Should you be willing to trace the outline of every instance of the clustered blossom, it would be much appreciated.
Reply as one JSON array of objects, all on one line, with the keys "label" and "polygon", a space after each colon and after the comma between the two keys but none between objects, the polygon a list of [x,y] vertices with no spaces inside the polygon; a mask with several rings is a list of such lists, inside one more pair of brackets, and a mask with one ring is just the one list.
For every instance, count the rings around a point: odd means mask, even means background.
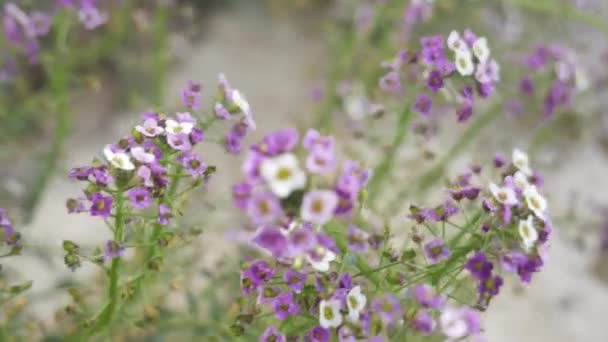
[{"label": "clustered blossom", "polygon": [[[422,87],[427,88],[427,92],[422,91],[417,94],[411,109],[423,116],[429,116],[433,108],[434,100],[440,91],[458,105],[456,112],[458,122],[466,122],[472,116],[475,99],[475,91],[481,98],[488,98],[494,91],[495,86],[500,80],[500,68],[498,63],[493,59],[485,37],[478,37],[471,31],[467,29],[462,34],[453,30],[446,39],[441,35],[421,37],[421,49],[417,51],[400,51],[392,61],[382,63],[389,70],[379,81],[380,88],[389,93],[397,95],[402,95],[402,77],[415,77],[423,83]],[[450,94],[455,86],[460,89],[458,94]],[[446,87],[449,81],[451,87]]]},{"label": "clustered blossom", "polygon": [[[178,112],[174,115],[150,111],[143,114],[140,123],[133,127],[131,134],[120,139],[117,143],[106,145],[103,151],[103,157],[94,159],[91,165],[73,168],[69,173],[69,178],[86,183],[83,196],[67,200],[67,206],[69,213],[80,213],[87,212],[92,216],[108,219],[125,219],[126,215],[141,215],[145,212],[151,214],[147,220],[153,225],[168,227],[175,212],[175,197],[182,188],[193,189],[205,184],[214,169],[207,166],[203,159],[194,149],[203,139],[202,123],[190,112]],[[125,250],[124,241],[118,240],[109,240],[103,248],[103,260],[108,260],[122,256]],[[178,185],[191,183],[186,187]],[[77,255],[70,251],[72,257]]]},{"label": "clustered blossom", "polygon": [[[249,226],[255,230],[251,243],[269,257],[245,262],[241,268],[242,314],[246,316],[258,313],[274,317],[275,322],[264,328],[260,341],[288,340],[297,337],[284,330],[285,321],[294,316],[313,316],[316,321],[308,328],[296,334],[308,341],[328,341],[336,334],[341,342],[359,340],[388,341],[395,330],[402,327],[423,335],[441,335],[454,339],[470,336],[476,336],[480,333],[479,312],[468,307],[447,306],[447,298],[422,278],[410,287],[402,287],[409,277],[405,273],[388,273],[385,280],[373,279],[371,267],[385,241],[378,242],[378,237],[352,222],[370,172],[353,161],[346,161],[340,169],[336,162],[334,139],[310,129],[301,141],[296,130],[286,129],[267,134],[261,142],[252,146],[242,168],[247,179],[233,187],[233,204],[248,216]],[[471,176],[463,175],[453,186],[453,191],[464,191],[464,195],[453,193],[454,198],[435,208],[423,209],[422,221],[445,224],[460,212],[456,201],[467,199],[473,202],[481,190],[472,185]],[[422,248],[422,264],[440,266],[451,260],[453,254],[448,245],[448,240],[437,237],[426,242]],[[317,155],[330,155],[332,168],[310,168],[307,161],[303,167],[299,157],[309,160]],[[369,269],[353,269],[348,260],[352,257],[368,265]],[[484,281],[484,291],[495,293],[499,285]],[[400,258],[405,262],[418,262],[416,256],[408,257],[409,252]],[[485,274],[483,269],[478,274]]]},{"label": "clustered blossom", "polygon": [[16,74],[16,67],[13,62],[23,57],[32,65],[39,64],[42,41],[49,33],[55,24],[53,18],[62,8],[75,9],[78,19],[87,30],[93,30],[105,24],[108,20],[108,13],[104,10],[102,4],[106,2],[102,0],[59,0],[55,9],[45,12],[36,10],[26,11],[15,2],[6,3],[0,16],[3,26],[4,41],[10,45],[12,51],[18,55],[12,56],[0,56],[8,59],[0,65],[0,80],[4,78],[9,79]]},{"label": "clustered blossom", "polygon": [[[589,80],[577,59],[571,51],[561,46],[555,45],[540,45],[529,55],[525,57],[522,63],[526,69],[526,74],[520,80],[518,86],[521,97],[508,102],[507,109],[511,114],[518,115],[522,113],[527,102],[529,106],[540,107],[534,111],[543,112],[543,118],[551,117],[557,110],[569,108],[575,94],[586,90],[589,86]],[[534,101],[542,97],[542,103],[537,105]],[[547,88],[541,89],[541,84],[550,84]]]}]

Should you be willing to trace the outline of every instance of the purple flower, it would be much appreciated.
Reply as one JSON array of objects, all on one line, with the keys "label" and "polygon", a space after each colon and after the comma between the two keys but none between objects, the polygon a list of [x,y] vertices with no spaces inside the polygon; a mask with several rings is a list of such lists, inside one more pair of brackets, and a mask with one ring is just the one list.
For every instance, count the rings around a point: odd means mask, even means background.
[{"label": "purple flower", "polygon": [[28,28],[30,32],[37,37],[44,36],[48,34],[50,30],[51,22],[49,15],[39,12],[35,12],[30,15],[29,27]]},{"label": "purple flower", "polygon": [[114,182],[114,178],[109,174],[105,168],[94,168],[91,173],[94,179],[96,184],[103,187],[108,186],[108,185],[113,183]]},{"label": "purple flower", "polygon": [[181,151],[188,151],[192,148],[188,134],[180,133],[178,134],[168,134],[167,137],[167,142],[173,149]]},{"label": "purple flower", "polygon": [[312,229],[304,228],[301,228],[293,230],[289,236],[290,248],[290,252],[291,256],[295,257],[307,254],[317,247],[318,243],[316,235]]},{"label": "purple flower", "polygon": [[241,271],[240,280],[242,293],[246,296],[248,295],[259,287],[259,282],[254,281],[253,275],[251,273],[250,269],[246,269],[246,270]]},{"label": "purple flower", "polygon": [[457,308],[451,307],[446,307],[441,314],[440,320],[442,331],[449,339],[460,339],[469,335],[477,335],[480,331],[480,316],[479,312],[468,307]]},{"label": "purple flower", "polygon": [[105,245],[104,248],[104,254],[103,258],[106,262],[115,258],[118,258],[124,255],[125,249],[121,244],[117,242],[112,240],[108,240]]},{"label": "purple flower", "polygon": [[494,164],[496,168],[500,168],[504,166],[506,163],[506,158],[503,152],[497,152],[494,158]]},{"label": "purple flower", "polygon": [[158,223],[165,226],[169,225],[170,221],[170,220],[173,216],[171,210],[168,206],[163,203],[159,205],[158,216]]},{"label": "purple flower", "polygon": [[395,71],[390,71],[379,80],[379,85],[382,90],[386,92],[391,93],[396,95],[400,93],[402,89],[400,77],[399,73]]},{"label": "purple flower", "polygon": [[108,20],[108,16],[107,13],[101,12],[97,7],[92,4],[83,3],[83,4],[78,13],[79,21],[84,25],[87,30],[93,30],[98,27],[105,24]]},{"label": "purple flower", "polygon": [[281,334],[276,327],[272,326],[269,326],[265,331],[261,337],[260,336],[259,342],[286,342],[286,338],[285,335]]},{"label": "purple flower", "polygon": [[252,276],[255,283],[267,282],[272,279],[273,274],[274,276],[274,271],[265,260],[259,260],[250,264],[249,271]]},{"label": "purple flower", "polygon": [[431,110],[432,106],[432,99],[424,93],[420,93],[417,97],[412,109],[416,112],[424,116],[428,116]]},{"label": "purple flower", "polygon": [[200,109],[201,99],[201,85],[192,81],[188,81],[187,86],[182,90],[181,95],[183,105],[189,108],[196,110]]},{"label": "purple flower", "polygon": [[306,169],[312,173],[325,174],[329,173],[335,169],[336,165],[336,160],[335,151],[331,148],[329,149],[317,147],[312,149],[308,156],[306,160]]},{"label": "purple flower", "polygon": [[371,308],[372,311],[379,315],[379,316],[385,324],[389,324],[393,322],[398,319],[402,313],[400,303],[398,298],[394,295],[390,293],[386,293],[380,298],[375,299],[372,303]]},{"label": "purple flower", "polygon": [[234,206],[242,210],[246,210],[251,196],[252,191],[252,187],[250,183],[246,182],[242,182],[232,186],[232,192],[233,202]]},{"label": "purple flower", "polygon": [[259,287],[258,288],[258,293],[257,304],[259,305],[263,304],[270,303],[281,293],[281,289],[279,287],[273,286],[261,286]]},{"label": "purple flower", "polygon": [[347,235],[348,245],[350,250],[361,253],[367,252],[369,245],[368,241],[369,237],[369,233],[366,232],[351,224],[348,228]]},{"label": "purple flower", "polygon": [[204,132],[198,128],[194,127],[193,126],[192,130],[189,135],[191,144],[195,145],[196,144],[200,143],[204,138]]},{"label": "purple flower", "polygon": [[229,111],[220,103],[216,103],[214,106],[214,110],[215,116],[221,120],[227,120],[231,118],[231,115]]},{"label": "purple flower", "polygon": [[525,78],[522,78],[519,84],[519,89],[521,93],[527,96],[531,96],[534,94],[534,90],[535,90],[533,81],[528,77],[523,77]]},{"label": "purple flower", "polygon": [[465,101],[465,104],[456,111],[457,119],[457,121],[462,123],[466,122],[470,119],[473,114],[473,107],[471,102]]},{"label": "purple flower", "polygon": [[478,252],[466,262],[465,267],[471,274],[471,276],[475,279],[482,281],[490,277],[493,269],[493,264],[487,259],[486,255],[482,252]]},{"label": "purple flower", "polygon": [[430,335],[433,331],[435,329],[436,323],[433,319],[432,315],[426,310],[418,311],[411,321],[411,326],[417,331],[425,335]]},{"label": "purple flower", "polygon": [[317,131],[313,129],[309,129],[303,139],[302,143],[303,147],[309,150],[320,148],[328,150],[333,150],[334,144],[334,138],[331,136],[323,136]]},{"label": "purple flower", "polygon": [[318,190],[314,191],[311,191],[305,194],[302,201],[301,214],[301,218],[305,221],[321,225],[326,223],[331,220],[338,203],[338,197],[334,191],[328,190]]},{"label": "purple flower", "polygon": [[127,191],[127,194],[133,207],[137,209],[145,209],[149,207],[152,203],[152,199],[149,190],[144,187],[136,187],[138,188],[133,188]]},{"label": "purple flower", "polygon": [[432,221],[437,222],[446,221],[452,216],[459,212],[459,207],[451,200],[447,200],[444,204],[437,207],[431,210],[427,210],[426,214],[426,218]]},{"label": "purple flower", "polygon": [[261,143],[252,147],[255,150],[263,155],[272,156],[292,151],[297,146],[299,138],[298,132],[293,128],[287,128],[270,133],[263,138]]},{"label": "purple flower", "polygon": [[349,327],[345,325],[343,325],[338,331],[338,342],[357,342],[355,335]]},{"label": "purple flower", "polygon": [[432,71],[431,71],[428,77],[427,84],[428,88],[435,93],[437,93],[444,85],[444,83],[442,75],[438,70],[434,70]]},{"label": "purple flower", "polygon": [[180,161],[187,171],[193,178],[197,178],[203,176],[207,168],[206,164],[202,160],[200,156],[194,153],[187,152],[180,156]]},{"label": "purple flower", "polygon": [[307,274],[296,271],[290,268],[284,273],[283,278],[284,282],[296,293],[300,293],[303,290],[307,276]]},{"label": "purple flower", "polygon": [[287,239],[280,229],[271,226],[267,226],[261,228],[257,233],[253,240],[256,245],[266,250],[272,254],[276,258],[280,258],[286,256],[289,247],[289,243]]},{"label": "purple flower", "polygon": [[83,181],[87,180],[93,170],[93,168],[89,167],[75,167],[77,168],[72,168],[69,172],[68,176],[71,180],[72,179]]},{"label": "purple flower", "polygon": [[91,203],[90,212],[91,216],[99,216],[105,218],[110,216],[111,211],[114,200],[111,196],[105,196],[101,193],[98,192],[91,195],[90,198]]},{"label": "purple flower", "polygon": [[320,326],[316,326],[308,332],[307,337],[309,338],[305,341],[316,342],[325,342],[329,341],[330,337],[330,331]]},{"label": "purple flower", "polygon": [[275,298],[272,304],[272,307],[275,312],[276,319],[283,320],[292,315],[297,314],[299,310],[298,305],[294,302],[293,297],[293,292],[284,292]]},{"label": "purple flower", "polygon": [[436,264],[445,260],[449,258],[451,254],[449,249],[441,238],[435,238],[424,245],[424,252],[426,257],[431,264]]},{"label": "purple flower", "polygon": [[266,191],[264,192],[258,192],[253,194],[249,199],[247,207],[247,213],[254,224],[265,224],[274,222],[281,217],[283,213],[280,201],[273,193]]},{"label": "purple flower", "polygon": [[503,283],[503,278],[497,275],[495,275],[480,281],[478,290],[481,297],[488,299],[498,294],[501,287]]},{"label": "purple flower", "polygon": [[413,295],[414,297],[422,307],[436,309],[441,309],[445,304],[445,299],[443,296],[435,294],[431,286],[427,284],[421,284],[416,286],[413,290]]},{"label": "purple flower", "polygon": [[229,130],[226,134],[224,142],[224,145],[227,152],[233,154],[239,154],[242,150],[242,138],[233,130]]}]

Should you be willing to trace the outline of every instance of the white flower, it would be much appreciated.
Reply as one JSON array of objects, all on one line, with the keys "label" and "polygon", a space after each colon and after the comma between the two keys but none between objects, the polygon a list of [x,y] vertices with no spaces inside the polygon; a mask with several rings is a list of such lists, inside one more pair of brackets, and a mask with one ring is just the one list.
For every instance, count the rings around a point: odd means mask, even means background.
[{"label": "white flower", "polygon": [[311,265],[314,269],[320,272],[326,272],[329,270],[331,261],[336,260],[336,254],[331,251],[326,249],[322,247],[317,247],[317,250],[315,252],[321,259],[314,258],[309,255],[306,256],[307,260]]},{"label": "white flower", "polygon": [[525,175],[530,176],[532,175],[532,171],[529,164],[529,159],[528,155],[524,152],[518,149],[514,149],[512,155],[512,161],[513,165],[519,170],[522,171]]},{"label": "white flower", "polygon": [[533,224],[533,216],[529,215],[526,220],[520,220],[518,230],[523,242],[523,245],[526,250],[530,250],[534,245],[534,244],[538,239],[538,233],[536,229]]},{"label": "white flower", "polygon": [[154,154],[146,152],[144,148],[140,146],[136,146],[131,149],[131,155],[137,160],[142,163],[147,164],[152,163],[156,159]]},{"label": "white flower", "polygon": [[274,194],[281,198],[286,198],[295,190],[304,188],[306,184],[306,173],[300,169],[297,158],[292,154],[283,154],[276,157],[265,159],[261,164],[260,168],[261,174],[264,179],[268,183],[270,188]]},{"label": "white flower", "polygon": [[474,43],[472,48],[475,55],[480,62],[486,62],[490,56],[490,50],[488,46],[487,39],[484,37],[479,37]]},{"label": "white flower", "polygon": [[544,215],[547,208],[547,203],[545,198],[541,195],[539,193],[536,187],[533,185],[525,189],[523,194],[526,204],[529,209],[533,211],[536,216],[541,219],[544,220],[545,215]]},{"label": "white flower", "polygon": [[236,89],[231,91],[231,99],[233,103],[237,106],[244,115],[245,123],[251,130],[256,130],[256,124],[253,118],[253,114],[250,105],[243,95]]},{"label": "white flower", "polygon": [[135,167],[126,153],[122,152],[113,152],[109,146],[105,146],[107,147],[103,151],[106,158],[114,167],[125,170],[133,170]]},{"label": "white flower", "polygon": [[475,68],[473,62],[471,53],[468,51],[457,51],[455,57],[455,65],[457,70],[460,75],[465,76],[470,76],[474,74]]},{"label": "white flower", "polygon": [[489,185],[489,189],[495,199],[502,204],[510,206],[515,205],[518,203],[517,197],[513,189],[508,187],[500,187],[494,183],[491,182]]},{"label": "white flower", "polygon": [[151,119],[146,119],[143,124],[144,125],[138,125],[135,127],[136,131],[137,131],[148,137],[154,137],[163,133],[164,131],[163,127],[158,126],[158,124],[156,120],[149,118]]},{"label": "white flower", "polygon": [[348,292],[346,301],[349,312],[347,318],[350,322],[354,322],[358,321],[360,313],[365,307],[367,300],[366,296],[363,293],[362,295],[360,286],[355,286]]},{"label": "white flower", "polygon": [[448,37],[447,41],[447,45],[449,49],[455,52],[463,51],[464,52],[469,52],[469,49],[467,43],[461,38],[459,33],[457,31],[453,30]]},{"label": "white flower", "polygon": [[529,187],[531,186],[531,185],[528,180],[528,176],[526,176],[522,171],[518,171],[513,175],[513,180],[516,186],[520,188],[521,190],[525,190]]},{"label": "white flower", "polygon": [[334,299],[332,300],[321,300],[319,307],[319,320],[320,326],[326,329],[338,327],[342,322],[342,316],[340,312],[340,301]]},{"label": "white flower", "polygon": [[185,134],[189,134],[191,133],[193,128],[194,128],[194,124],[191,122],[178,122],[172,119],[169,119],[165,121],[165,128],[168,133],[176,135],[181,133]]},{"label": "white flower", "polygon": [[468,327],[467,323],[463,318],[459,310],[451,307],[447,307],[442,311],[440,318],[440,322],[442,329],[443,333],[449,338],[458,339],[463,337],[467,335],[468,331]]}]

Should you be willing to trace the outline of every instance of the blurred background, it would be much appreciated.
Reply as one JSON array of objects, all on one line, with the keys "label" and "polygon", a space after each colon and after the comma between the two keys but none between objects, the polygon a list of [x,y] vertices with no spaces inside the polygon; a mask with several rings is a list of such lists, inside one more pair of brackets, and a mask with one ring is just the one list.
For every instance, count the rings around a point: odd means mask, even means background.
[{"label": "blurred background", "polygon": [[[429,142],[421,140],[399,152],[399,171],[393,181],[408,182],[436,162],[446,160],[443,176],[454,175],[472,164],[490,163],[496,151],[510,152],[514,146],[531,150],[534,165],[545,175],[545,187],[557,229],[548,265],[528,288],[509,283],[483,319],[488,341],[608,341],[603,312],[608,306],[608,190],[608,120],[606,116],[608,73],[608,2],[601,0],[439,0],[433,1],[281,0],[240,0],[141,1],[107,7],[108,23],[94,31],[76,30],[65,41],[43,42],[40,65],[26,66],[18,59],[18,73],[0,80],[0,206],[9,209],[26,243],[22,254],[2,263],[13,279],[33,280],[33,287],[24,300],[31,304],[24,315],[41,321],[48,331],[61,324],[61,310],[74,300],[65,289],[99,276],[95,266],[85,265],[73,273],[65,267],[60,244],[67,239],[94,247],[109,238],[104,222],[89,217],[66,214],[65,199],[78,193],[80,187],[66,178],[69,167],[88,163],[106,145],[128,132],[144,110],[177,107],[180,91],[189,79],[203,83],[204,99],[211,99],[220,72],[247,95],[259,125],[251,141],[274,129],[289,125],[303,128],[330,120],[349,153],[358,155],[374,163],[386,143],[364,133],[367,123],[348,116],[336,94],[342,81],[361,81],[369,90],[377,85],[379,62],[392,58],[402,47],[414,45],[420,36],[470,28],[488,37],[495,58],[501,63],[500,103],[487,105],[497,113],[461,151],[445,160],[445,155],[467,130],[450,116],[437,121],[440,134]],[[202,153],[209,164],[222,165],[214,180],[192,207],[205,208],[182,218],[186,225],[203,228],[204,234],[193,242],[168,275],[172,290],[157,296],[163,311],[191,310],[192,292],[208,305],[205,289],[218,280],[209,275],[223,264],[237,265],[236,246],[227,236],[239,226],[239,220],[221,209],[231,205],[225,189],[238,178],[242,157],[227,156],[220,146],[209,144]],[[554,44],[568,51],[569,60],[580,72],[581,81],[568,106],[544,120],[536,98],[520,104],[519,80],[530,73],[521,62],[540,46]],[[371,118],[376,135],[380,135],[396,121],[388,110],[383,117]],[[22,7],[50,10],[54,1],[17,1]],[[57,75],[57,62],[69,54],[69,75]],[[8,63],[9,43],[0,41],[2,61]],[[213,308],[197,312],[202,320],[214,315]],[[193,266],[196,276],[185,276],[179,271]],[[358,37],[391,35],[391,39]],[[399,208],[404,209],[413,199],[407,198]]]}]

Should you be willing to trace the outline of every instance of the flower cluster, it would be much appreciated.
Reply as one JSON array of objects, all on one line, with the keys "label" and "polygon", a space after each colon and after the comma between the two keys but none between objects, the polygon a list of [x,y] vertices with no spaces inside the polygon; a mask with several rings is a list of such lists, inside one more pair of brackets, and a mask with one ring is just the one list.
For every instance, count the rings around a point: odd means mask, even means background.
[{"label": "flower cluster", "polygon": [[[284,341],[290,338],[303,337],[308,341],[329,341],[336,333],[340,341],[371,339],[378,341],[397,337],[406,330],[423,335],[437,334],[456,339],[480,334],[480,313],[471,307],[449,304],[445,296],[439,293],[440,286],[432,281],[431,271],[438,272],[447,264],[453,265],[456,260],[464,265],[464,255],[454,256],[444,239],[437,237],[422,245],[420,258],[414,249],[407,249],[400,256],[388,246],[388,236],[372,234],[353,222],[361,220],[359,208],[370,172],[352,161],[345,162],[341,170],[337,166],[333,139],[310,129],[300,143],[296,129],[284,129],[267,135],[251,149],[243,167],[247,180],[232,187],[234,205],[248,215],[250,226],[256,229],[252,243],[270,257],[244,262],[241,272],[241,314],[235,323],[242,332],[241,324],[272,315],[274,323],[266,323],[259,341]],[[471,185],[470,176],[461,178],[451,191],[454,199],[437,208],[419,210],[421,224],[428,220],[444,223],[459,212],[456,202],[466,198],[474,201],[482,190]],[[303,155],[305,160],[303,169],[297,157]]]},{"label": "flower cluster", "polygon": [[[525,101],[534,103],[537,98],[542,98],[542,107],[538,109],[543,113],[543,117],[550,117],[561,108],[566,108],[571,104],[571,99],[576,92],[586,90],[589,86],[589,80],[574,56],[568,49],[555,45],[540,45],[534,51],[524,59],[523,63],[526,68],[526,75],[521,78],[518,85],[519,91]],[[524,103],[520,98],[508,102],[508,110],[514,114],[520,114],[524,109]],[[539,89],[542,84],[550,84],[546,89]]]},{"label": "flower cluster", "polygon": [[[415,99],[412,110],[424,116],[428,116],[433,108],[433,96],[441,91],[449,98],[453,98],[458,103],[457,116],[459,122],[465,122],[472,116],[475,97],[475,92],[484,99],[494,92],[495,85],[500,79],[500,71],[499,64],[493,59],[485,37],[478,37],[471,31],[467,29],[462,35],[456,31],[452,31],[446,41],[442,35],[430,36],[421,38],[421,51],[401,51],[392,61],[384,62],[383,66],[389,70],[379,81],[381,89],[389,93],[402,94],[402,73],[407,77],[422,80],[429,93],[425,92],[420,92]],[[460,87],[459,92],[455,92],[456,87]]]},{"label": "flower cluster", "polygon": [[[108,14],[100,7],[99,1],[93,0],[82,0],[77,4],[71,0],[59,0],[57,3],[57,8],[52,11],[45,12],[41,11],[32,11],[28,13],[21,8],[16,3],[10,2],[5,4],[2,15],[4,40],[8,43],[12,50],[25,57],[28,62],[34,65],[39,63],[40,50],[41,46],[41,39],[49,34],[53,21],[53,17],[61,7],[70,8],[76,8],[78,12],[78,17],[80,21],[88,30],[92,30],[106,23],[108,19]],[[13,60],[9,58],[3,69],[6,73],[10,71]]]}]

